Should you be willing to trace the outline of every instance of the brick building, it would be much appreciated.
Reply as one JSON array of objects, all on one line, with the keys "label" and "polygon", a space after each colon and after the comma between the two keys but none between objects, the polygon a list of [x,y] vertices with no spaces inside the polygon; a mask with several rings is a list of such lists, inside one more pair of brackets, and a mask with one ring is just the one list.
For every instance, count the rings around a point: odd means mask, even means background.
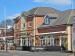
[{"label": "brick building", "polygon": [[[60,11],[53,8],[43,7],[36,7],[38,8],[34,8],[26,12],[22,13],[19,19],[17,17],[15,20],[16,24],[15,22],[15,31],[16,31],[18,26],[18,31],[17,33],[15,32],[14,35],[18,35],[20,41],[19,44],[21,46],[28,46],[43,47],[49,47],[49,48],[51,47],[50,51],[53,47],[53,49],[57,47],[61,47],[62,45],[64,46],[66,50],[71,51],[72,51],[72,33],[75,33],[71,30],[74,30],[74,23],[75,17],[74,19],[75,14],[75,10],[67,10],[63,12]],[[17,34],[18,32],[19,34]],[[15,38],[17,38],[16,36]]]}]

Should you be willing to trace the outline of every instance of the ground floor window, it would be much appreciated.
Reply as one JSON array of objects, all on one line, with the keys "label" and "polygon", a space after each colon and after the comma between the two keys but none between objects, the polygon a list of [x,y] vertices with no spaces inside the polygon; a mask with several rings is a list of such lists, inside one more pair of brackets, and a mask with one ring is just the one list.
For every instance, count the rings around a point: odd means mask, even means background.
[{"label": "ground floor window", "polygon": [[20,39],[14,39],[14,44],[15,42],[16,46],[20,46],[20,41],[21,43]]},{"label": "ground floor window", "polygon": [[44,35],[40,36],[41,44],[41,46],[61,46],[63,44],[66,48],[67,46],[67,36],[65,35],[58,35],[54,34],[50,34],[48,35]]},{"label": "ground floor window", "polygon": [[54,39],[53,35],[49,36],[50,35],[43,35],[45,36],[41,36],[40,40],[41,38],[41,46],[54,46]]},{"label": "ground floor window", "polygon": [[60,42],[61,38],[60,40],[60,35],[55,35],[54,42],[55,46],[60,46]]},{"label": "ground floor window", "polygon": [[41,42],[41,46],[45,46],[46,44],[46,42],[44,41],[46,41],[44,36],[41,36],[41,40],[40,38]]},{"label": "ground floor window", "polygon": [[50,37],[50,44],[48,45],[53,46],[54,46],[54,37],[52,37],[54,36]]},{"label": "ground floor window", "polygon": [[[35,45],[36,43],[36,46],[61,46],[63,44],[67,49],[67,36],[65,35],[59,35],[53,34],[50,34],[46,35],[42,35],[39,37],[37,37],[35,43],[36,41]],[[18,46],[20,42],[21,46],[33,46],[34,41],[33,38],[33,36],[32,38],[30,37],[22,37],[16,41],[18,44]],[[39,38],[39,39],[38,40],[38,38]]]},{"label": "ground floor window", "polygon": [[27,37],[22,38],[19,40],[21,40],[20,44],[23,46],[31,46],[31,39]]}]

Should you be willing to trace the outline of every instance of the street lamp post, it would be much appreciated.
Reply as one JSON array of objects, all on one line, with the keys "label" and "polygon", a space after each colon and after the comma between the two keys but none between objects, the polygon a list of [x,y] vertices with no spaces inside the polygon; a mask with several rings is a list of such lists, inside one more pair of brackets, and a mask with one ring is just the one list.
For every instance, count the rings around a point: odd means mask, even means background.
[{"label": "street lamp post", "polygon": [[6,17],[6,7],[4,7],[4,13],[5,25],[5,49],[7,52],[7,28]]}]

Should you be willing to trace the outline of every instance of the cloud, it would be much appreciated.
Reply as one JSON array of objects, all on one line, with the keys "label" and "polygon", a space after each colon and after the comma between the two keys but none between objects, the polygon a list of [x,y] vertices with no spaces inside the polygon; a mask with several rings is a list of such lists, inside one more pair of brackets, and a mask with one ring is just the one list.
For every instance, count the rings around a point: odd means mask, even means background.
[{"label": "cloud", "polygon": [[13,26],[9,25],[8,24],[7,29],[9,29]]},{"label": "cloud", "polygon": [[72,4],[72,0],[32,0],[35,2],[43,2],[52,3],[59,4],[70,5]]},{"label": "cloud", "polygon": [[19,14],[15,14],[15,15],[7,17],[7,19],[13,19],[21,15]]}]

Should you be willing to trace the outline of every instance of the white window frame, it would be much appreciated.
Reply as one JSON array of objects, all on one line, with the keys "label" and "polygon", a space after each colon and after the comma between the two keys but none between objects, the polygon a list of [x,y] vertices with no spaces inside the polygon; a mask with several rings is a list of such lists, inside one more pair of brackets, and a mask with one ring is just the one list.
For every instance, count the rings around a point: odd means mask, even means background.
[{"label": "white window frame", "polygon": [[28,27],[32,27],[32,21],[29,21],[28,23]]}]

